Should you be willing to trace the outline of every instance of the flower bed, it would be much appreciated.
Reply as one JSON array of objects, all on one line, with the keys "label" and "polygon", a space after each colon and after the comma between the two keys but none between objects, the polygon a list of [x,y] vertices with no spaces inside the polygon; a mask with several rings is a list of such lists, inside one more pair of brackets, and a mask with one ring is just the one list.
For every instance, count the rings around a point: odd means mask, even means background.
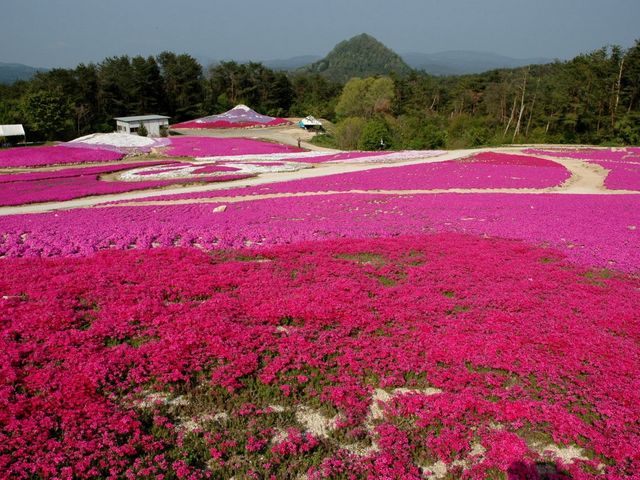
[{"label": "flower bed", "polygon": [[640,190],[640,153],[638,149],[630,148],[617,150],[592,149],[552,150],[553,151],[537,150],[528,150],[533,154],[544,155],[562,158],[569,158],[582,160],[597,164],[610,171],[605,180],[605,187],[614,190]]},{"label": "flower bed", "polygon": [[290,172],[308,168],[307,164],[287,162],[221,162],[212,164],[190,163],[177,163],[169,166],[151,167],[145,167],[127,171],[120,176],[120,180],[129,181],[139,181],[143,179],[160,181],[178,178],[191,181],[196,181],[218,176],[228,178],[235,175],[238,179],[247,178],[261,173]]},{"label": "flower bed", "polygon": [[67,169],[58,171],[44,172],[33,172],[21,174],[0,175],[0,206],[6,206],[19,205],[32,203],[69,200],[88,196],[121,193],[138,190],[150,189],[179,184],[219,182],[248,178],[252,175],[222,175],[214,176],[204,174],[172,179],[147,181],[142,176],[140,181],[104,181],[100,179],[101,175],[139,168],[151,168],[155,165],[171,165],[171,162],[160,162],[152,163],[140,163],[122,164],[111,166]]},{"label": "flower bed", "polygon": [[[538,478],[542,467],[550,478],[631,478],[640,468],[637,446],[640,442],[640,363],[640,284],[637,278],[573,267],[556,251],[512,241],[451,234],[372,240],[337,240],[260,250],[228,251],[213,255],[187,249],[105,252],[87,258],[46,260],[4,259],[0,265],[0,471],[9,478],[147,478],[164,475],[170,478],[295,478],[306,473],[313,479],[347,476],[416,479],[445,470],[451,477],[484,478]],[[99,211],[95,218],[109,217],[109,211]]]},{"label": "flower bed", "polygon": [[272,117],[260,114],[244,105],[239,105],[222,114],[208,116],[194,120],[172,125],[172,128],[179,129],[214,129],[237,128],[264,127],[275,126],[290,124],[289,121],[283,118]]},{"label": "flower bed", "polygon": [[[640,272],[640,197],[632,195],[607,196],[595,195],[450,194],[390,196],[337,194],[333,195],[283,198],[236,203],[216,203],[164,206],[99,208],[43,214],[0,217],[0,256],[47,256],[86,255],[105,248],[150,248],[154,246],[198,246],[205,249],[239,247],[249,244],[265,246],[328,238],[382,237],[438,231],[454,231],[525,240],[529,243],[550,245],[561,250],[573,260],[584,264],[632,272]],[[226,212],[213,212],[220,205],[226,205]]]},{"label": "flower bed", "polygon": [[322,151],[306,152],[309,154],[298,158],[293,158],[290,160],[311,163],[391,163],[406,160],[410,160],[436,157],[447,152],[436,150],[407,150],[403,151],[355,151],[343,152],[332,154],[322,154]]},{"label": "flower bed", "polygon": [[225,120],[204,120],[200,121],[196,120],[184,122],[178,124],[172,125],[172,128],[179,129],[220,129],[243,128],[264,127],[268,127],[286,125],[290,123],[287,119],[277,118],[265,123],[255,122],[243,122],[241,121],[233,122]]},{"label": "flower bed", "polygon": [[234,156],[254,154],[270,154],[302,152],[303,150],[290,146],[255,140],[242,138],[225,138],[180,136],[170,138],[171,143],[165,150],[166,155],[176,156],[197,157]]},{"label": "flower bed", "polygon": [[95,148],[67,147],[63,145],[56,146],[30,147],[23,147],[0,150],[0,168],[25,167],[72,164],[107,162],[119,160],[125,155],[117,151]]},{"label": "flower bed", "polygon": [[153,197],[145,200],[174,200],[207,198],[212,196],[261,195],[265,194],[334,191],[344,192],[352,190],[409,190],[462,189],[474,188],[481,189],[508,188],[548,188],[560,185],[571,177],[570,172],[560,164],[535,157],[488,152],[459,160],[375,169],[350,173],[337,174],[314,178],[268,184],[247,188],[227,190],[223,192],[210,192],[192,193]]},{"label": "flower bed", "polygon": [[387,168],[373,169],[369,171],[339,174],[318,178],[302,180],[261,187],[261,191],[286,192],[368,190],[403,190],[426,189],[477,188],[541,188],[558,186],[570,177],[570,173],[562,166],[551,161],[531,157],[492,153],[487,153],[459,161],[451,161]]},{"label": "flower bed", "polygon": [[560,158],[569,158],[581,160],[591,160],[596,161],[601,160],[620,161],[627,157],[631,152],[626,149],[603,149],[581,148],[561,148],[550,150],[540,149],[531,149],[525,150],[526,154],[550,156]]}]

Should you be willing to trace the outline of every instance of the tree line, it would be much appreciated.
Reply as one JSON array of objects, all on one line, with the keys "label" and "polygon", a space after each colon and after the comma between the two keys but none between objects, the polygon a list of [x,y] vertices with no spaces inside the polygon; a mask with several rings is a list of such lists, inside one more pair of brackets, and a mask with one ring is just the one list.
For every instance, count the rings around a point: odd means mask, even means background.
[{"label": "tree line", "polygon": [[323,142],[346,148],[370,148],[374,145],[383,145],[387,148],[459,148],[517,143],[640,145],[640,40],[632,48],[625,50],[617,46],[602,48],[567,61],[514,69],[501,69],[480,74],[446,77],[435,77],[415,72],[405,77],[387,77],[364,79],[352,79],[346,84],[336,105],[335,113],[338,120],[332,136]]},{"label": "tree line", "polygon": [[110,57],[97,64],[81,64],[72,70],[59,68],[37,73],[32,80],[17,82],[11,85],[0,85],[0,124],[23,123],[31,140],[65,140],[95,132],[109,132],[114,130],[113,117],[153,113],[170,116],[173,123],[227,110],[239,103],[245,103],[265,114],[283,116],[301,114],[311,109],[325,116],[331,116],[331,106],[341,89],[341,85],[329,82],[314,74],[292,79],[283,72],[276,72],[258,63],[239,64],[235,62],[223,62],[204,71],[202,66],[190,55],[164,52],[155,57],[129,56]]},{"label": "tree line", "polygon": [[56,69],[39,73],[31,80],[0,86],[0,123],[23,123],[32,140],[65,140],[89,133],[114,131],[113,117],[151,113],[169,115],[174,123],[224,111],[242,102],[262,113],[274,116],[305,116],[310,114],[330,121],[328,134],[316,137],[316,142],[348,149],[405,148],[457,148],[510,143],[543,143],[640,144],[640,41],[630,48],[606,47],[567,61],[521,68],[496,70],[480,74],[436,78],[421,71],[402,76],[353,78],[344,84],[333,82],[313,73],[273,71],[259,63],[223,62],[205,69],[190,55],[164,52],[155,57],[110,57],[97,64],[82,64],[73,69]]}]

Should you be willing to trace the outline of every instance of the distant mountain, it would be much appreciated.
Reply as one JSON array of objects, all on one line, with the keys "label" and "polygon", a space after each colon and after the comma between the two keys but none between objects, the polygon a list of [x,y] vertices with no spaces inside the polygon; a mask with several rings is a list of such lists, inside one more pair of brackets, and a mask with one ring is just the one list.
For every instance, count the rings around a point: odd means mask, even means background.
[{"label": "distant mountain", "polygon": [[433,75],[457,75],[479,73],[491,70],[503,68],[515,68],[528,65],[550,63],[554,60],[546,58],[536,58],[518,59],[486,52],[464,51],[448,51],[431,54],[417,53],[409,53],[402,55],[405,62],[415,69],[419,70],[423,70]]},{"label": "distant mountain", "polygon": [[30,80],[38,71],[44,71],[47,69],[38,68],[16,63],[6,63],[0,62],[0,84],[11,84],[18,80]]},{"label": "distant mountain", "polygon": [[354,77],[365,77],[377,75],[384,75],[394,72],[400,75],[410,74],[411,69],[399,55],[368,34],[362,34],[338,44],[326,57],[302,69],[302,71],[319,74],[332,80],[345,82]]},{"label": "distant mountain", "polygon": [[317,55],[305,55],[303,56],[298,56],[287,59],[283,59],[267,60],[261,62],[265,66],[274,70],[280,70],[284,71],[295,70],[308,65],[321,59],[321,57]]}]

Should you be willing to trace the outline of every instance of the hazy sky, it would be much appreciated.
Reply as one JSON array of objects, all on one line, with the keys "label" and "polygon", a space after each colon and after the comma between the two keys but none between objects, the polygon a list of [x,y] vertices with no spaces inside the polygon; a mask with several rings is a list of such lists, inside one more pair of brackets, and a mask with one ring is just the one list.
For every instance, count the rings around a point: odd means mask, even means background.
[{"label": "hazy sky", "polygon": [[469,50],[486,51],[521,58],[535,57],[566,58],[610,44],[629,46],[640,36],[640,0],[322,0],[315,2],[295,0],[2,0],[0,8],[0,61],[23,63],[40,67],[73,66],[81,62],[98,61],[107,56],[126,54],[156,54],[163,50],[189,53],[201,58],[220,59],[276,59],[308,54],[324,55],[339,41],[363,32],[371,34],[399,53],[417,52],[430,53],[449,50]]}]

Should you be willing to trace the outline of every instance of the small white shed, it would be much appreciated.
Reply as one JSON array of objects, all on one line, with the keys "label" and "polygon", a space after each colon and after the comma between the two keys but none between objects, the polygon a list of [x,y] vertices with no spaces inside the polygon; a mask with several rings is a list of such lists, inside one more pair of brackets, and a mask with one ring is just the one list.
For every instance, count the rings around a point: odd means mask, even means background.
[{"label": "small white shed", "polygon": [[21,136],[23,141],[26,141],[26,136],[24,128],[22,124],[12,124],[10,125],[0,125],[0,138],[8,140],[15,141],[14,139]]},{"label": "small white shed", "polygon": [[117,133],[137,134],[142,124],[146,128],[148,136],[153,137],[161,137],[161,129],[166,128],[168,131],[169,125],[169,117],[160,115],[144,115],[140,116],[121,117],[115,118],[117,125]]}]

